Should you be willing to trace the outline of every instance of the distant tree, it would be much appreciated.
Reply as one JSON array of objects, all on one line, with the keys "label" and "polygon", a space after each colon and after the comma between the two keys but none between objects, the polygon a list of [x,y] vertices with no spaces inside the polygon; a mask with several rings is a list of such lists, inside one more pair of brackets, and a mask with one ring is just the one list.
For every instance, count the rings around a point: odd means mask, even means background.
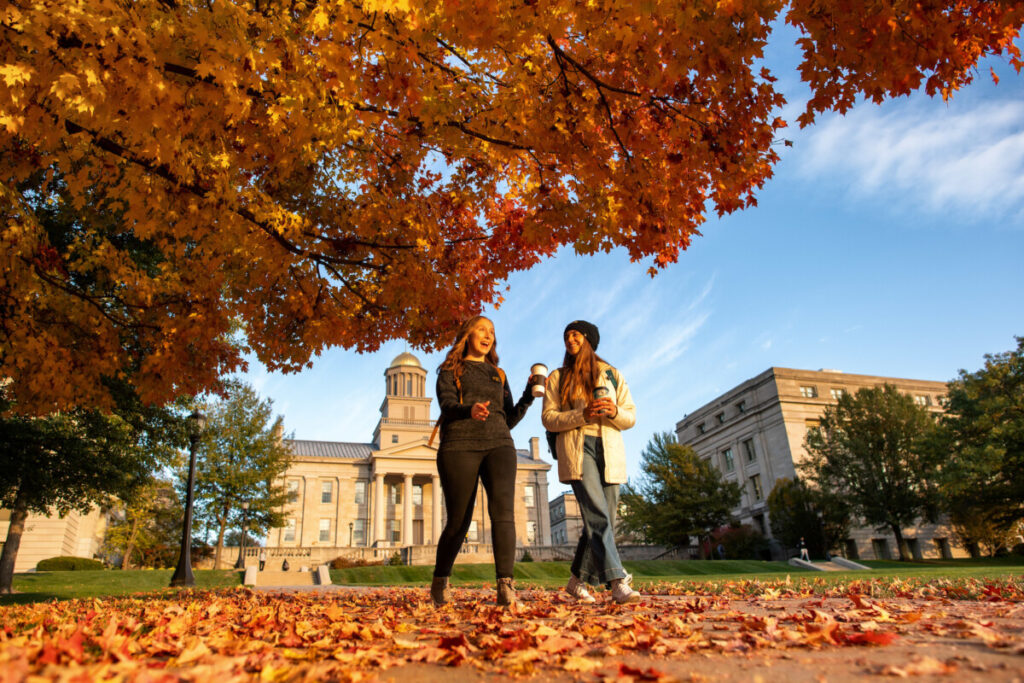
[{"label": "distant tree", "polygon": [[980,502],[962,494],[957,494],[943,502],[943,507],[948,515],[949,522],[957,542],[969,551],[972,557],[980,557],[983,552],[993,557],[1013,546],[1017,534],[1014,523],[1008,521],[995,509],[988,508],[984,502]]},{"label": "distant tree", "polygon": [[180,530],[183,515],[181,502],[172,483],[161,478],[154,478],[139,487],[133,496],[117,505],[112,519],[108,525],[104,540],[104,553],[109,557],[119,558],[120,569],[126,569],[133,567],[162,567],[174,565],[179,549]]},{"label": "distant tree", "polygon": [[962,521],[972,519],[976,534],[978,521],[983,521],[996,536],[1008,531],[1016,521],[1024,519],[1024,337],[1016,337],[1017,347],[1014,351],[985,356],[985,367],[973,373],[961,370],[958,378],[948,384],[945,415],[941,419],[936,442],[936,452],[950,458],[943,471],[943,490],[952,516]]},{"label": "distant tree", "polygon": [[283,523],[282,508],[289,500],[281,478],[290,464],[291,452],[280,440],[283,429],[283,418],[273,416],[272,401],[261,399],[252,387],[240,381],[227,381],[226,399],[206,406],[207,425],[199,442],[197,454],[196,507],[196,524],[208,523],[216,529],[217,536],[214,554],[214,566],[219,568],[226,534],[229,528],[241,527],[243,502],[249,504],[246,520],[249,533],[257,535]]},{"label": "distant tree", "polygon": [[671,433],[654,434],[642,455],[641,477],[637,484],[627,483],[622,488],[621,501],[623,505],[622,523],[625,529],[652,543],[675,547],[689,544],[692,537],[702,541],[710,536],[711,531],[730,521],[731,511],[740,503],[741,491],[739,484],[725,481],[710,462],[700,459],[691,447],[679,444]]},{"label": "distant tree", "polygon": [[111,414],[82,410],[54,414],[48,417],[34,418],[20,416],[9,413],[10,401],[0,388],[0,506],[11,510],[9,528],[0,558],[0,593],[11,593],[14,567],[26,519],[30,512],[65,515],[73,510],[86,513],[95,505],[109,505],[113,496],[131,498],[138,487],[148,481],[151,473],[171,451],[180,434],[173,411],[142,406],[129,391],[119,395],[120,412]]},{"label": "distant tree", "polygon": [[824,557],[825,553],[836,547],[848,534],[850,523],[850,509],[841,496],[809,487],[801,479],[779,478],[769,495],[767,501],[773,535],[788,548],[795,548],[802,536],[812,557]]},{"label": "distant tree", "polygon": [[714,531],[712,535],[712,547],[714,553],[719,543],[723,546],[724,559],[761,559],[768,550],[768,541],[761,532],[750,525],[734,522]]},{"label": "distant tree", "polygon": [[805,445],[810,457],[799,465],[800,472],[818,489],[842,496],[850,504],[852,512],[870,525],[891,530],[896,539],[901,559],[907,559],[909,554],[902,532],[903,527],[913,525],[921,517],[932,518],[936,515],[938,465],[940,460],[928,443],[935,426],[932,415],[891,384],[876,388],[864,388],[852,395],[843,395],[836,405],[826,407],[819,427],[808,432]]}]

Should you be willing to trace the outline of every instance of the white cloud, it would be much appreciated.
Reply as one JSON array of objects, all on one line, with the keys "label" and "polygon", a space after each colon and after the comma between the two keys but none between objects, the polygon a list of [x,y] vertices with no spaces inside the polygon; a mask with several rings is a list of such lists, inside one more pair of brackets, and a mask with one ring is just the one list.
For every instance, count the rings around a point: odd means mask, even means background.
[{"label": "white cloud", "polygon": [[923,104],[901,102],[879,107],[863,103],[846,116],[835,115],[822,120],[808,131],[791,157],[803,177],[845,182],[854,195],[903,195],[905,201],[936,211],[959,210],[988,214],[1020,213],[1024,198],[1024,103],[1015,101],[986,101],[974,106],[944,106],[930,99]]},{"label": "white cloud", "polygon": [[651,330],[645,344],[639,344],[633,359],[624,367],[627,377],[641,377],[653,370],[663,371],[689,348],[689,343],[698,333],[710,317],[710,312],[705,312],[691,318],[682,325],[673,325]]}]

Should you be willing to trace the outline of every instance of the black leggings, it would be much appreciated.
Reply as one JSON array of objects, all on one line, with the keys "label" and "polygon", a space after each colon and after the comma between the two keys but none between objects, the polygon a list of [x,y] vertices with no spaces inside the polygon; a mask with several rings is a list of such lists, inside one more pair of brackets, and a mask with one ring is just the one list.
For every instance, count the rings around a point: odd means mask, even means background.
[{"label": "black leggings", "polygon": [[482,482],[488,498],[488,511],[491,523],[494,559],[497,578],[512,578],[515,555],[515,537],[514,510],[517,457],[513,446],[508,445],[486,450],[467,451],[451,448],[438,451],[437,463],[447,514],[447,522],[439,538],[434,573],[434,577],[448,577],[471,524],[478,486],[478,480]]}]

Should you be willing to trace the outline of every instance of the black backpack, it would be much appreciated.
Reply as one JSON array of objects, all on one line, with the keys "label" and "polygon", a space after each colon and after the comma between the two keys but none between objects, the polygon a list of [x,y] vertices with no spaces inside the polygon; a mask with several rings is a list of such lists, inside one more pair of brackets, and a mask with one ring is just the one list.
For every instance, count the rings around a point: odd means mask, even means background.
[{"label": "black backpack", "polygon": [[[557,460],[557,455],[556,444],[558,432],[546,431],[545,434],[547,443],[554,460]],[[606,369],[606,375],[614,388],[617,392],[618,385],[617,380],[611,368],[610,367]]]}]

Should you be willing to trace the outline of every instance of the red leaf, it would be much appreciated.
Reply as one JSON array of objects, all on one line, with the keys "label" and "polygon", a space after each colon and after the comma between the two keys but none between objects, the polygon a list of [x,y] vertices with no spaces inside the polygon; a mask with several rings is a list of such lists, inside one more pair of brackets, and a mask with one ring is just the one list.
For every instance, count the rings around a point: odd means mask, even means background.
[{"label": "red leaf", "polygon": [[869,632],[850,634],[845,637],[846,643],[856,645],[889,645],[898,640],[898,636],[894,633],[870,631]]}]

